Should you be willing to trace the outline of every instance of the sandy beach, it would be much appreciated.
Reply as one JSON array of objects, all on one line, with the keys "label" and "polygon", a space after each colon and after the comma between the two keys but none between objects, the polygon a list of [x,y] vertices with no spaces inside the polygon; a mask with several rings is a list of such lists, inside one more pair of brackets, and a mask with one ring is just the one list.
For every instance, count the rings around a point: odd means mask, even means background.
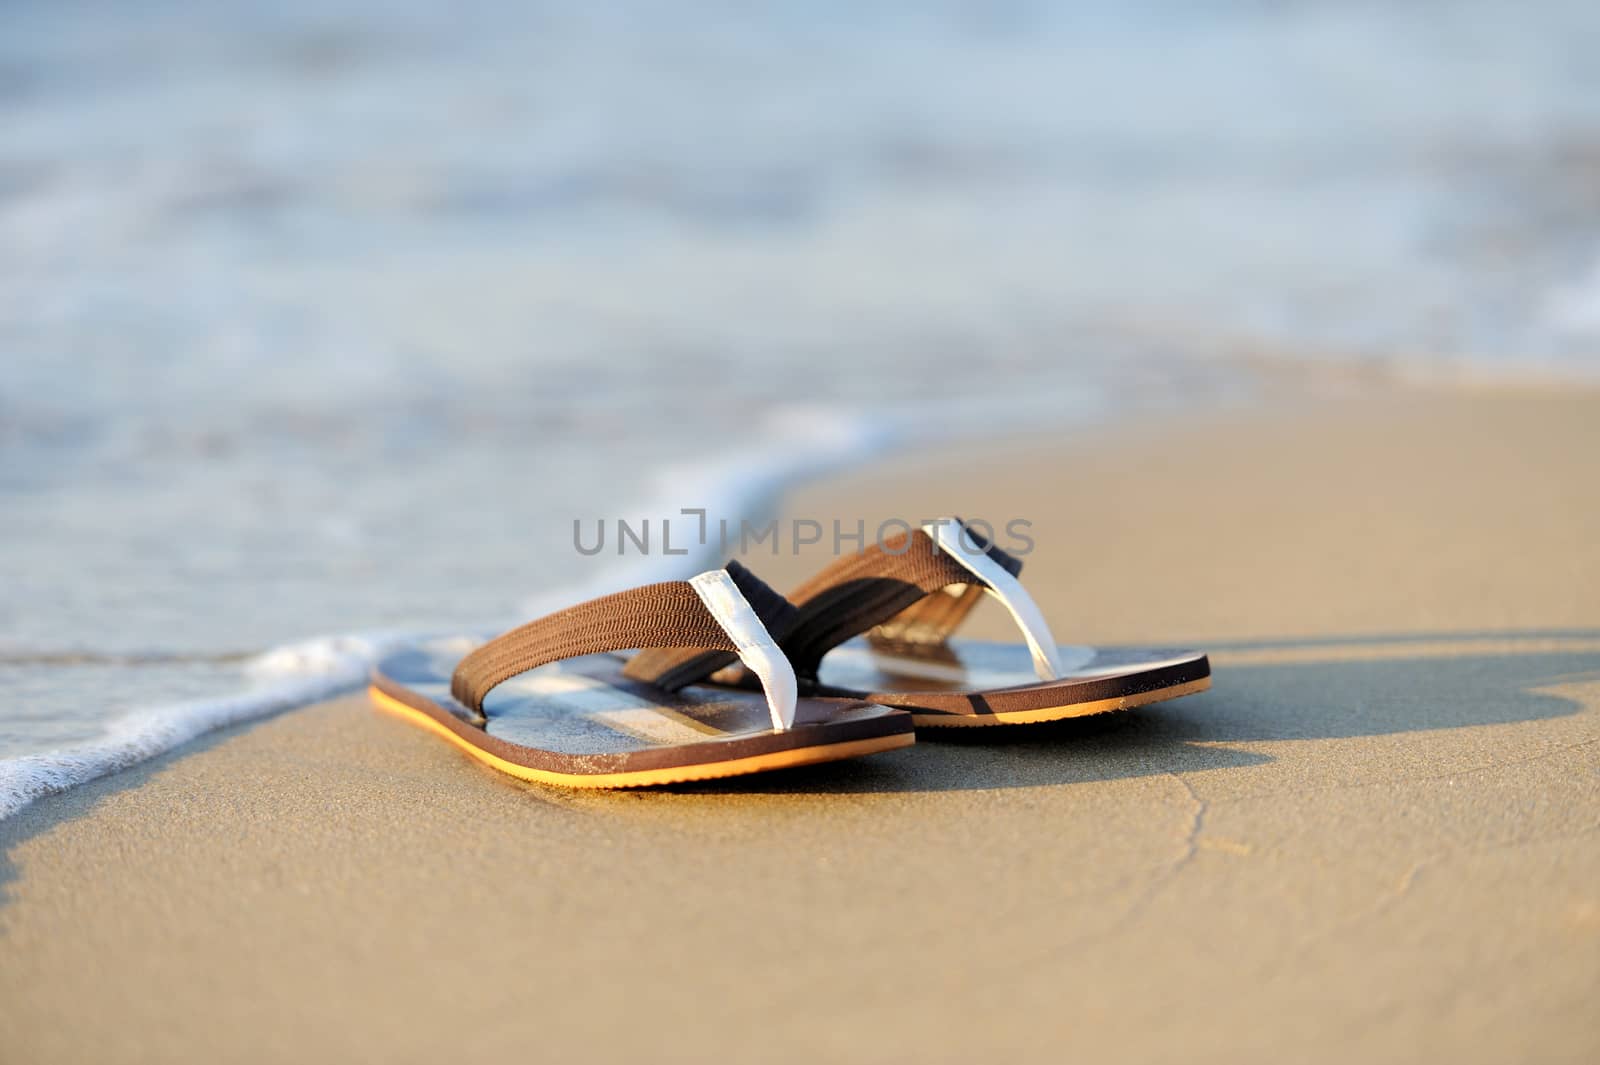
[{"label": "sandy beach", "polygon": [[[572,794],[509,782],[353,696],[212,736],[160,760],[37,803],[0,826],[0,1059],[6,1062],[345,1061],[1483,1061],[1594,1062],[1600,1055],[1600,397],[1581,390],[1445,390],[1354,384],[1310,395],[1296,388],[1236,410],[1167,416],[957,451],[902,456],[791,494],[785,511],[813,519],[960,514],[1034,522],[1025,579],[1064,642],[1198,645],[1214,651],[1215,689],[1173,704],[1062,725],[944,737],[862,762],[661,792]],[[750,559],[780,589],[816,565],[817,558]],[[1002,618],[984,613],[973,633],[1003,638]]]}]

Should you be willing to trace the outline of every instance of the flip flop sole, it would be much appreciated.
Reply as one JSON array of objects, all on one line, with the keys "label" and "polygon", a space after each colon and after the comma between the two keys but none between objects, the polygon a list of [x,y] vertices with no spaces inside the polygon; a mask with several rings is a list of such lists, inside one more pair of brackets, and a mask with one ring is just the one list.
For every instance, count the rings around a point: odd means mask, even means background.
[{"label": "flip flop sole", "polygon": [[595,773],[569,773],[518,764],[475,744],[429,713],[400,701],[374,685],[368,692],[376,707],[442,737],[482,763],[518,779],[570,788],[619,789],[655,786],[731,777],[842,760],[912,746],[915,733],[909,732],[802,747],[667,768]]},{"label": "flip flop sole", "polygon": [[732,692],[693,686],[671,693],[624,677],[621,660],[610,654],[583,655],[521,674],[500,685],[477,715],[453,697],[450,678],[470,640],[437,640],[396,652],[375,665],[368,693],[376,707],[447,740],[484,764],[518,779],[570,788],[632,788],[729,777],[850,758],[911,745],[915,734],[910,714],[856,699],[802,698],[797,702],[793,728],[773,730],[769,705],[759,692]]},{"label": "flip flop sole", "polygon": [[952,640],[941,646],[880,652],[857,640],[836,649],[824,663],[823,690],[829,695],[858,698],[911,712],[917,727],[975,727],[1038,723],[1130,709],[1207,690],[1212,672],[1204,652],[1155,648],[1060,647],[1060,657],[1066,672],[1057,680],[1042,682],[1033,679],[1033,666],[1027,649],[1021,645]]},{"label": "flip flop sole", "polygon": [[1166,687],[1104,699],[1058,706],[1011,711],[999,711],[987,714],[922,713],[912,712],[914,726],[932,728],[953,728],[1044,723],[1122,711],[1205,691],[1211,687],[1211,678],[1208,676]]}]

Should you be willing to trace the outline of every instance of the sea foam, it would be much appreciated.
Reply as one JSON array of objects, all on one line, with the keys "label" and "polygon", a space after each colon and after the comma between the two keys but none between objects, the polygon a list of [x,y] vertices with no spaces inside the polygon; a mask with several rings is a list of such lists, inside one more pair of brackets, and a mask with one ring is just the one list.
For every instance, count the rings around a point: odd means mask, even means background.
[{"label": "sea foam", "polygon": [[[109,721],[97,738],[58,750],[0,760],[0,820],[9,817],[33,801],[121,771],[171,751],[210,732],[256,720],[357,689],[380,657],[440,633],[377,631],[327,636],[281,645],[247,660],[242,671],[250,687],[229,695],[136,709]],[[675,517],[683,506],[704,507],[711,515],[760,512],[779,490],[797,481],[864,458],[902,438],[912,422],[893,418],[870,420],[793,407],[768,419],[768,432],[753,440],[731,441],[722,454],[702,462],[664,468],[654,480],[653,498],[623,509],[624,514]],[[622,558],[597,580],[531,596],[520,605],[523,620],[633,584],[680,577],[721,562],[712,543],[681,556],[637,555]]]}]

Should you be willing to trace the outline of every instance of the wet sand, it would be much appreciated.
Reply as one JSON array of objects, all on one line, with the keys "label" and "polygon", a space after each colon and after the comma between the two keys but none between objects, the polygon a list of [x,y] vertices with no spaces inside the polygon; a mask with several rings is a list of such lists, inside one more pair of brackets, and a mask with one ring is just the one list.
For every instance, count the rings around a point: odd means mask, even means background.
[{"label": "wet sand", "polygon": [[[1064,642],[1194,643],[1214,650],[1215,690],[1161,707],[1057,726],[925,739],[914,749],[849,764],[657,793],[569,794],[509,782],[353,696],[217,735],[160,761],[40,802],[0,826],[0,1060],[19,1061],[844,1060],[1595,1061],[1600,1048],[1600,534],[1600,397],[1584,392],[1351,390],[1339,396],[1274,396],[1256,409],[1127,424],[967,451],[905,457],[795,493],[786,508],[805,518],[964,515],[1033,521],[1026,580]],[[784,587],[816,560],[756,558],[750,563]],[[974,632],[1003,635],[999,617],[982,616]]]}]

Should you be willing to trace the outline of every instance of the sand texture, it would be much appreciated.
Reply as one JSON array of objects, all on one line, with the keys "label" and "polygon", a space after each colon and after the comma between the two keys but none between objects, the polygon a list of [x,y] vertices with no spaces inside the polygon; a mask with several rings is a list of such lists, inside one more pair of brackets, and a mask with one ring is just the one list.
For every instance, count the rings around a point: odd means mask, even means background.
[{"label": "sand texture", "polygon": [[[1215,690],[1168,705],[1066,725],[925,738],[916,748],[851,764],[654,793],[570,794],[509,782],[354,696],[218,735],[144,767],[38,803],[0,826],[0,1060],[16,1063],[174,1061],[1472,1061],[1600,1061],[1600,400],[1591,394],[1390,392],[1274,398],[1260,409],[1128,424],[964,452],[906,457],[794,494],[788,512],[818,518],[959,513],[1034,522],[1026,581],[1064,642],[1197,644],[1214,650]],[[755,557],[750,563],[783,588],[816,560]],[[1005,633],[991,612],[974,631]]]}]

